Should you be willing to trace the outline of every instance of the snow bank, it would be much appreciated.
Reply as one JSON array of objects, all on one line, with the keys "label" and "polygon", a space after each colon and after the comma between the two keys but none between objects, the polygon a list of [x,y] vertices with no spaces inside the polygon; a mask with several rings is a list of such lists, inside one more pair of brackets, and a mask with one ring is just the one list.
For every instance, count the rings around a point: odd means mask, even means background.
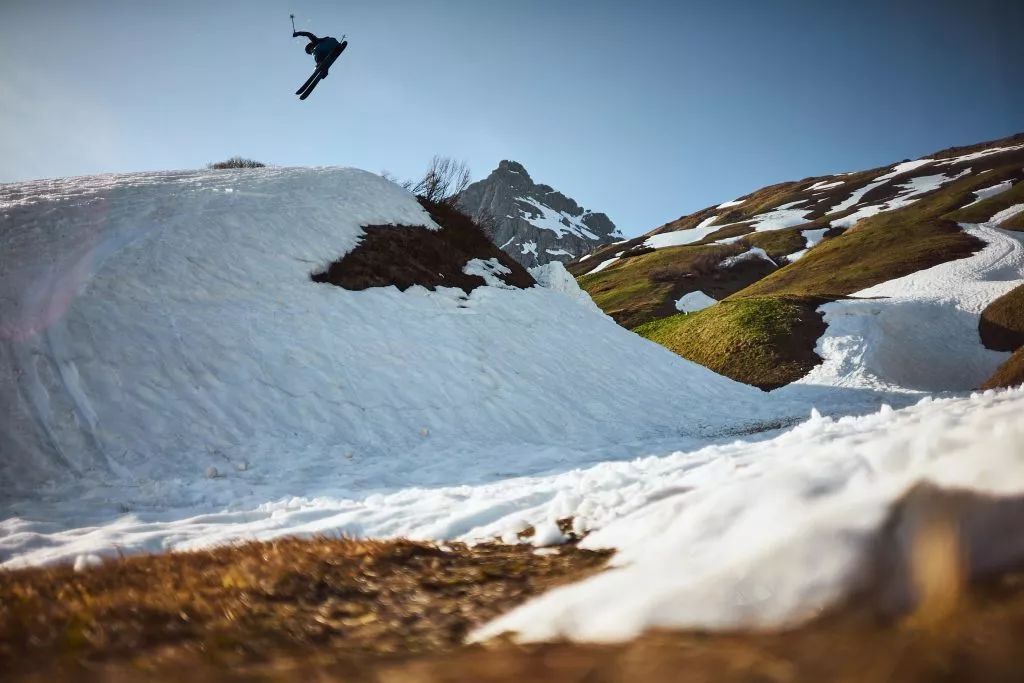
[{"label": "snow bank", "polygon": [[[620,498],[594,497],[591,506],[614,519],[583,540],[584,548],[617,548],[612,570],[548,593],[479,629],[471,638],[479,641],[509,631],[526,641],[566,638],[591,641],[622,641],[653,628],[727,628],[792,624],[814,616],[867,581],[873,544],[889,507],[918,481],[984,492],[1015,495],[1024,492],[1024,424],[1017,418],[1024,407],[1024,390],[959,399],[931,401],[900,411],[886,409],[869,416],[836,420],[813,415],[806,423],[769,441],[721,446],[634,464],[633,470],[621,472]],[[1024,560],[1024,544],[1007,541],[1024,533],[1018,505],[1011,516],[993,517],[972,541],[972,555],[989,557],[988,570]]]},{"label": "snow bank", "polygon": [[952,261],[857,292],[850,298],[822,306],[828,329],[818,342],[817,353],[826,360],[797,385],[830,385],[869,390],[970,391],[986,380],[1009,355],[984,348],[977,333],[981,311],[994,300],[1024,282],[1024,234],[1001,230],[989,224],[963,226],[966,231],[984,241],[988,245],[969,258]]},{"label": "snow bank", "polygon": [[679,311],[689,313],[702,310],[715,304],[717,300],[698,290],[684,295],[676,301],[675,308]]}]

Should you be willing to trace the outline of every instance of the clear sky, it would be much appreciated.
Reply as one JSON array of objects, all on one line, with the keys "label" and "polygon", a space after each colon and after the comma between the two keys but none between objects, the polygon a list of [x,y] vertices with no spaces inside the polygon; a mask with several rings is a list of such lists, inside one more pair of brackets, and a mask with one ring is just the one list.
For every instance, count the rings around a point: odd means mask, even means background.
[{"label": "clear sky", "polygon": [[[522,161],[536,181],[552,184],[588,208],[607,212],[626,234],[640,233],[681,215],[774,182],[877,165],[1024,130],[1024,0],[681,0],[674,2],[579,0],[175,0],[0,0],[0,181],[115,171],[192,168],[237,154],[281,165],[351,165],[411,178],[437,153],[467,160],[478,179],[505,157]],[[290,34],[289,12],[304,30],[350,38],[349,49],[310,99],[300,103],[292,93],[312,71],[312,60]]]}]

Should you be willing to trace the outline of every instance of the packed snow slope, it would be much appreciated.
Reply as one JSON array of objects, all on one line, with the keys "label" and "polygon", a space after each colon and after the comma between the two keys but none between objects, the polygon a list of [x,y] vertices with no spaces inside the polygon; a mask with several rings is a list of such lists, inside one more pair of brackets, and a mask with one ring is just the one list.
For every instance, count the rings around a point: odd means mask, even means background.
[{"label": "packed snow slope", "polygon": [[[5,415],[0,431],[0,502],[51,498],[73,507],[68,485],[110,510],[237,503],[243,491],[263,499],[328,492],[355,495],[400,486],[464,483],[557,469],[607,456],[610,445],[718,434],[757,423],[769,412],[755,404],[753,392],[634,336],[564,292],[537,287],[510,290],[496,277],[467,295],[459,288],[378,287],[356,292],[311,281],[311,275],[360,245],[363,225],[396,225],[395,230],[438,229],[412,196],[390,182],[361,170],[330,168],[147,173],[44,181],[0,186],[0,282],[0,399]],[[486,279],[500,264],[471,259],[465,270]]]},{"label": "packed snow slope", "polygon": [[[606,248],[568,267],[601,308],[627,328],[657,332],[649,336],[684,356],[740,381],[768,388],[806,378],[806,383],[877,388],[882,386],[925,391],[963,391],[981,386],[1006,357],[985,349],[977,333],[978,317],[990,302],[1024,281],[1020,236],[1015,221],[1024,207],[1024,134],[1014,137],[941,152],[879,169],[780,183],[682,218],[635,239]],[[677,315],[676,302],[700,294],[724,302],[691,315]],[[759,325],[781,306],[802,309],[802,313],[760,335]],[[829,331],[819,339],[802,333],[815,316],[824,316]],[[741,306],[753,313],[740,320],[735,311]],[[717,348],[700,341],[707,336],[718,340]],[[791,368],[781,379],[771,368]],[[848,299],[872,299],[856,304]]]}]

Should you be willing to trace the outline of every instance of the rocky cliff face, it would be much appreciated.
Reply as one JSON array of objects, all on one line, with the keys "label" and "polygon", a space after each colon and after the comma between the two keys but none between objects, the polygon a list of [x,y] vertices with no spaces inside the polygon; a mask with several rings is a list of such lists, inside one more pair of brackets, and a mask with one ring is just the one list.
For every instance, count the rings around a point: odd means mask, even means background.
[{"label": "rocky cliff face", "polygon": [[567,262],[591,252],[601,246],[624,238],[606,214],[588,211],[569,198],[547,185],[535,183],[519,162],[504,160],[488,177],[469,186],[459,197],[458,207],[478,219],[484,218],[484,224],[495,243],[523,265],[530,267],[554,261]]}]

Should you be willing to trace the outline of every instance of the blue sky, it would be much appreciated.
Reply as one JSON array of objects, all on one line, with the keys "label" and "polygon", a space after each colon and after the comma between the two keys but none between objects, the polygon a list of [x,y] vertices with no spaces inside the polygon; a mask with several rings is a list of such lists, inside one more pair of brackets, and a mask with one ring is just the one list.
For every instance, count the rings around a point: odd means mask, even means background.
[{"label": "blue sky", "polygon": [[[421,0],[78,1],[4,0],[0,7],[0,181],[115,171],[190,168],[238,154],[282,165],[350,165],[414,177],[435,153],[466,159],[479,179],[505,157],[523,162],[535,180],[553,185],[589,208],[606,211],[627,235],[642,232],[682,215],[774,182],[877,165],[1024,130],[1024,3],[1019,0],[699,0],[672,2]],[[311,98],[301,103],[292,94],[312,70],[312,60],[290,36],[289,12],[301,26],[318,34],[349,34],[350,48]]]}]

